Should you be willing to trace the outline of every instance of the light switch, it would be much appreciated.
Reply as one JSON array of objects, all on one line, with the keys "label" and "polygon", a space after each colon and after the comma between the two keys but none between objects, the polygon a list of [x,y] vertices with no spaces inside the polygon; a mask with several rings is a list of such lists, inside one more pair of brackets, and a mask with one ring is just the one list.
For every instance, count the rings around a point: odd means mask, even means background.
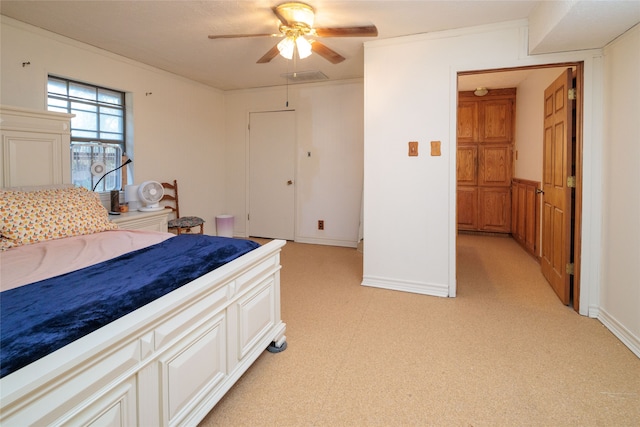
[{"label": "light switch", "polygon": [[441,141],[431,141],[431,156],[441,156]]},{"label": "light switch", "polygon": [[416,141],[412,141],[408,143],[409,145],[409,151],[408,155],[411,156],[418,156],[418,142]]}]

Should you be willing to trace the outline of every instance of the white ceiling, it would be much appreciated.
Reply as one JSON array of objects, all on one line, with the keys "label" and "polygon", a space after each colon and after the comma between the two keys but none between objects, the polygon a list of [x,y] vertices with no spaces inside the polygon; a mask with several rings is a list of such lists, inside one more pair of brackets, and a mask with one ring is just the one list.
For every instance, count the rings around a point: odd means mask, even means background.
[{"label": "white ceiling", "polygon": [[[256,64],[257,60],[280,39],[254,38],[210,40],[208,34],[277,33],[278,21],[270,9],[284,0],[195,1],[185,0],[161,1],[144,0],[134,1],[100,0],[89,1],[21,1],[1,0],[0,13],[6,16],[223,90],[280,85],[286,83],[283,74],[295,71],[322,71],[331,81],[363,77],[363,43],[372,38],[323,38],[322,42],[348,59],[335,66],[317,55],[293,63],[279,56],[267,64]],[[379,1],[355,0],[349,1],[307,0],[316,10],[315,27],[334,27],[375,24],[379,32],[377,39],[382,39],[529,18],[544,2],[528,0],[508,1]],[[563,15],[561,32],[555,27],[548,31],[550,37],[537,44],[546,51],[573,50],[602,47],[640,20],[640,0],[596,1],[576,0],[567,2],[567,10],[577,11]]]}]

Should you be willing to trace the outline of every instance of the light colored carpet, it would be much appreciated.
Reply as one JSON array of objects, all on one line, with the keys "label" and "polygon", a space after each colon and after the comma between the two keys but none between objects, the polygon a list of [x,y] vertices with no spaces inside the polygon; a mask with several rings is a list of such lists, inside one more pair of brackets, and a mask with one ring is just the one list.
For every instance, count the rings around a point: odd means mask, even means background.
[{"label": "light colored carpet", "polygon": [[202,422],[204,426],[640,426],[640,360],[597,320],[586,318],[561,304],[541,274],[539,264],[509,238],[460,235],[458,242],[458,298],[440,298],[360,286],[362,275],[362,254],[355,249],[288,243],[282,254],[282,317],[287,325],[288,348],[278,355],[265,352]]}]

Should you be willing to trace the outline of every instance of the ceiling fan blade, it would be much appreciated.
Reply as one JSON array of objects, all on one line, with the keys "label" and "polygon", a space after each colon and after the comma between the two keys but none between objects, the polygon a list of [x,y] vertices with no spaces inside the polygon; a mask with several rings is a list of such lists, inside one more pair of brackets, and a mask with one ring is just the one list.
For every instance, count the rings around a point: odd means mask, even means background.
[{"label": "ceiling fan blade", "polygon": [[345,60],[345,58],[336,52],[325,45],[317,41],[314,41],[311,46],[312,46],[312,51],[316,53],[332,63],[337,64]]},{"label": "ceiling fan blade", "polygon": [[281,35],[279,34],[274,34],[270,33],[268,34],[264,33],[266,34],[245,34],[223,35],[209,35],[208,38],[211,39],[225,39],[236,38],[257,37],[278,37]]},{"label": "ceiling fan blade", "polygon": [[319,37],[375,37],[379,34],[376,25],[370,25],[368,26],[340,27],[336,28],[315,28],[315,34]]},{"label": "ceiling fan blade", "polygon": [[279,51],[277,45],[275,45],[257,61],[258,64],[271,62],[270,61],[273,59],[279,54]]}]

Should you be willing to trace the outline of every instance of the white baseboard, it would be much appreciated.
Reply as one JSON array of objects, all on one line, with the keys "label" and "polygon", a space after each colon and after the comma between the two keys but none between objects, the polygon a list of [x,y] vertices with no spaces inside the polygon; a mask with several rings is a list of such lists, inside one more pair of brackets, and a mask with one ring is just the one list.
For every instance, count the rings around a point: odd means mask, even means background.
[{"label": "white baseboard", "polygon": [[448,297],[449,291],[448,285],[442,284],[435,284],[407,281],[401,281],[393,279],[365,276],[361,284],[363,286],[374,287],[393,290],[408,292],[426,295],[442,297]]},{"label": "white baseboard", "polygon": [[636,356],[640,358],[640,339],[636,336],[623,325],[610,315],[604,309],[600,308],[598,318],[599,321],[606,327],[632,351]]}]

